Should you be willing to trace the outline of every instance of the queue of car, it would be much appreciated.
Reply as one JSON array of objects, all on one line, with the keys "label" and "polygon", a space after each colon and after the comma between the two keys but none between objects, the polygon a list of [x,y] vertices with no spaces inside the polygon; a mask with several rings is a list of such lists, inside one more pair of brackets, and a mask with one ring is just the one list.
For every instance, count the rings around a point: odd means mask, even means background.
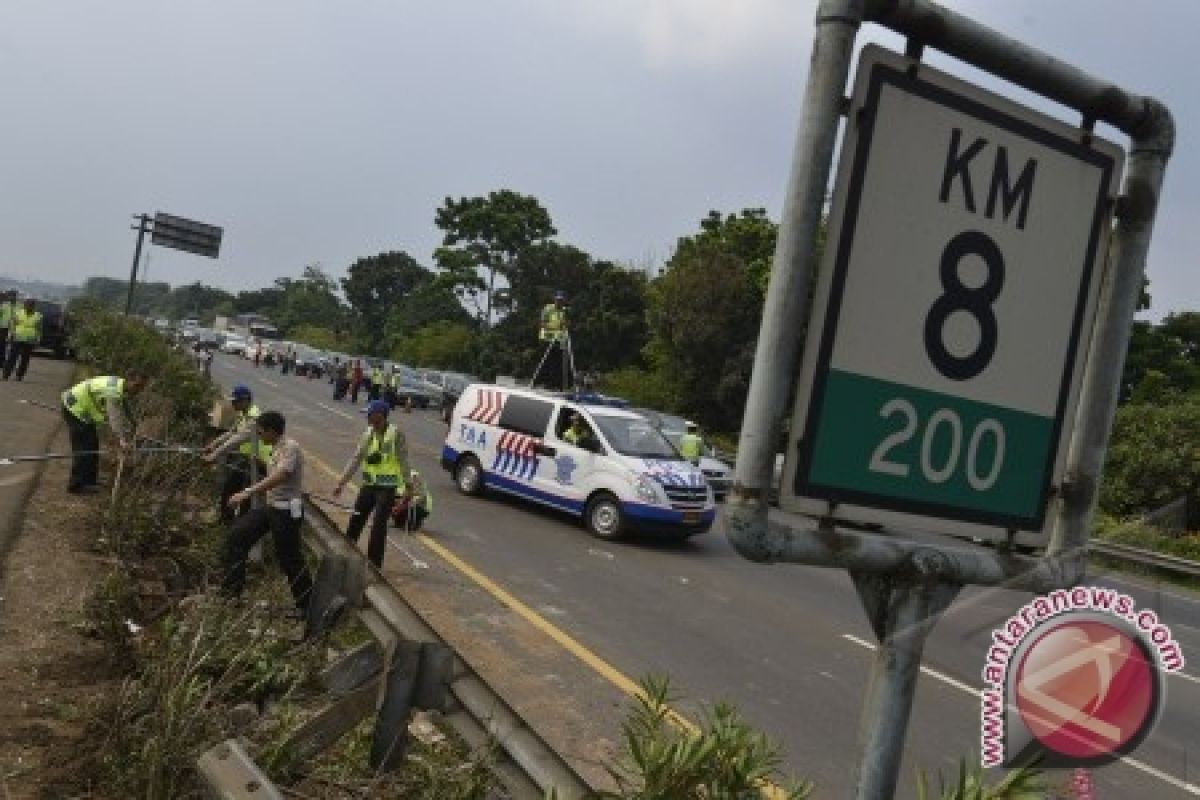
[{"label": "queue of car", "polygon": [[[189,327],[182,334],[195,342],[212,337],[220,351],[252,359],[260,347],[271,367],[287,352],[294,356],[294,375],[333,378],[338,365],[360,362],[366,377],[377,367],[393,377],[394,402],[416,408],[439,408],[448,428],[441,459],[462,493],[475,496],[489,489],[576,514],[594,536],[612,540],[635,530],[681,539],[707,531],[715,518],[715,504],[724,501],[733,483],[733,468],[709,445],[695,466],[679,455],[679,444],[687,423],[682,417],[653,409],[633,407],[621,399],[595,394],[546,392],[520,386],[508,378],[491,385],[464,373],[422,368],[377,358],[317,350],[307,345],[285,341],[249,341],[237,334]],[[572,442],[565,431],[574,415],[589,432],[587,439]]]}]

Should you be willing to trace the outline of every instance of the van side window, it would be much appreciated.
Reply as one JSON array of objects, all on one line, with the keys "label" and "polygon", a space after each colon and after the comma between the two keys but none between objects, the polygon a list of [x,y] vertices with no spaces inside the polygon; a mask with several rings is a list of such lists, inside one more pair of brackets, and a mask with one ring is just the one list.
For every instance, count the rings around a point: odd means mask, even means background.
[{"label": "van side window", "polygon": [[556,436],[563,441],[589,451],[596,452],[604,452],[592,428],[585,418],[574,409],[564,406],[560,411],[555,428]]},{"label": "van side window", "polygon": [[535,437],[544,437],[554,408],[552,403],[512,394],[506,400],[498,424],[503,429]]}]

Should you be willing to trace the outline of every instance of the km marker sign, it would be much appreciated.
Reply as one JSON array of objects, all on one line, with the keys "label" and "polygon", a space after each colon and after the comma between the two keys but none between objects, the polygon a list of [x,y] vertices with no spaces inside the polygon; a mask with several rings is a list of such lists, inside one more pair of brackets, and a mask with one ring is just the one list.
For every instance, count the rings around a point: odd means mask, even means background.
[{"label": "km marker sign", "polygon": [[932,69],[873,46],[862,51],[837,181],[830,231],[806,346],[782,502],[786,508],[848,520],[1002,539],[1012,530],[1027,544],[1042,543],[1052,489],[1061,479],[1108,238],[1108,222],[1123,163],[1119,147]]}]

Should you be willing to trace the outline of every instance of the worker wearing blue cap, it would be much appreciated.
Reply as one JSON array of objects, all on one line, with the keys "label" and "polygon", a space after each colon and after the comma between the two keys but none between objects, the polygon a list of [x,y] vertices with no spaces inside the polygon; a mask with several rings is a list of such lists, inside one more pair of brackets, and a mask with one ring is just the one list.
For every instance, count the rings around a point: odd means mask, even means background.
[{"label": "worker wearing blue cap", "polygon": [[252,458],[258,460],[258,475],[265,475],[266,466],[271,456],[271,446],[258,440],[256,423],[260,413],[259,408],[254,404],[250,387],[239,383],[231,390],[229,398],[235,412],[234,423],[230,430],[208,444],[202,456],[206,461],[213,462],[237,447],[237,452],[226,459],[219,510],[222,521],[227,523],[233,520],[236,510],[228,504],[229,498],[250,484]]},{"label": "worker wearing blue cap", "polygon": [[368,426],[351,458],[345,467],[333,492],[335,497],[339,496],[352,475],[362,466],[362,484],[354,504],[354,513],[345,532],[351,542],[357,542],[366,524],[368,514],[372,515],[372,525],[368,545],[368,559],[378,567],[382,567],[386,545],[387,529],[392,508],[398,494],[407,494],[408,456],[406,438],[397,426],[388,422],[390,407],[385,400],[373,400],[367,407]]}]

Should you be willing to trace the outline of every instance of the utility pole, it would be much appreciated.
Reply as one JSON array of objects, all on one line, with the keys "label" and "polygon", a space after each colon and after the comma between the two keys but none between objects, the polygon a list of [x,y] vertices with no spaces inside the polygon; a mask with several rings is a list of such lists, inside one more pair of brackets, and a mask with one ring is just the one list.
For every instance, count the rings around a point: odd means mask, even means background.
[{"label": "utility pole", "polygon": [[132,310],[133,301],[144,238],[150,219],[149,215],[143,213],[139,215],[133,215],[134,219],[138,220],[138,224],[130,227],[138,232],[138,237],[136,242],[135,251],[132,263],[124,315],[129,316]]}]

